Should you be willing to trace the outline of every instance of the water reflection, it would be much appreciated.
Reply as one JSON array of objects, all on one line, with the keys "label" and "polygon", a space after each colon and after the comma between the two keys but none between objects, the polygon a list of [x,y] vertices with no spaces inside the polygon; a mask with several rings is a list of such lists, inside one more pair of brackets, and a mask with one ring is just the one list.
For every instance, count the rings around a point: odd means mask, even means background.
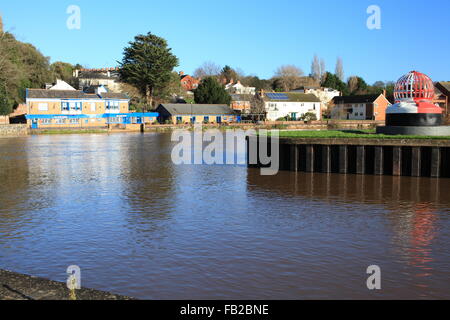
[{"label": "water reflection", "polygon": [[[450,210],[450,199],[445,191],[450,189],[450,179],[426,179],[402,177],[387,177],[325,174],[283,173],[269,179],[262,177],[254,170],[250,170],[248,177],[248,187],[250,191],[257,193],[263,192],[264,197],[282,197],[288,200],[293,197],[305,199],[309,201],[323,201],[332,206],[348,205],[348,212],[356,210],[382,211],[388,228],[392,232],[391,239],[391,249],[398,255],[400,260],[411,266],[411,270],[404,271],[412,285],[420,289],[429,289],[436,281],[436,273],[441,273],[442,269],[437,272],[436,267],[449,267],[448,252],[441,247],[442,243],[436,243],[435,239],[444,236],[448,236],[447,230],[443,230],[442,223],[448,224],[448,214]],[[374,230],[381,227],[372,222]],[[419,296],[426,297],[429,296],[420,291]],[[350,220],[355,215],[348,215]],[[445,279],[450,279],[446,273]],[[385,230],[379,230],[381,234]],[[435,288],[429,292],[434,292]]]},{"label": "water reflection", "polygon": [[[105,135],[41,136],[0,140],[0,246],[0,267],[61,281],[65,280],[65,270],[68,265],[76,264],[82,267],[84,285],[142,298],[165,299],[299,299],[322,298],[450,298],[448,287],[450,260],[449,179],[426,179],[346,175],[330,175],[281,172],[275,177],[261,176],[259,170],[238,166],[174,166],[170,157],[173,144],[169,134],[117,134]],[[383,271],[383,291],[378,293],[369,292],[365,286],[367,265],[379,264]]]}]

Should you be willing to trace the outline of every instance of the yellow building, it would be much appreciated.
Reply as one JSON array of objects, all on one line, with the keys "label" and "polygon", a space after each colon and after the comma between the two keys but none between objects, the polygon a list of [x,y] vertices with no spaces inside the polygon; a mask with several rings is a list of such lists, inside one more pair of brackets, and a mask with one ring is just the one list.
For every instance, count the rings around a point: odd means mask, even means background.
[{"label": "yellow building", "polygon": [[130,124],[152,123],[157,120],[158,114],[154,113],[129,113],[129,99],[126,94],[109,92],[102,86],[96,88],[94,93],[88,93],[74,89],[62,81],[58,81],[56,85],[49,89],[27,89],[26,95],[27,115],[27,122],[33,129],[44,128],[79,128],[102,127],[111,125]]}]

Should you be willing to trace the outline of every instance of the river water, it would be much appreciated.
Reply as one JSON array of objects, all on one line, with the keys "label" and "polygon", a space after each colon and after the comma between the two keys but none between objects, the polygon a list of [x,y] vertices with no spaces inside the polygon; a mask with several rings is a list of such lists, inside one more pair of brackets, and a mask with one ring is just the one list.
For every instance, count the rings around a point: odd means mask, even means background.
[{"label": "river water", "polygon": [[[83,286],[146,299],[394,299],[450,298],[450,179],[313,174],[282,172],[274,177],[261,176],[259,170],[237,165],[174,165],[171,160],[172,143],[170,134],[71,135],[55,135],[0,139],[0,268],[61,281],[66,281],[65,269],[70,265],[81,266]],[[366,270],[371,264],[381,267],[382,290],[368,291]]]}]

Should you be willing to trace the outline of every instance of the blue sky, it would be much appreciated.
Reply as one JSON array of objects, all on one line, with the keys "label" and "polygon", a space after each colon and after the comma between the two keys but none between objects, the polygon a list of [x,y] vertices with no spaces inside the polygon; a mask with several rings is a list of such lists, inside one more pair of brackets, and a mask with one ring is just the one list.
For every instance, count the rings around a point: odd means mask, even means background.
[{"label": "blue sky", "polygon": [[[42,0],[38,1],[1,1],[0,12],[4,19],[5,29],[15,34],[19,40],[32,43],[44,54],[51,57],[53,61],[62,61],[81,64],[91,68],[115,66],[121,58],[124,46],[137,34],[151,32],[167,39],[174,52],[180,59],[180,66],[176,69],[191,73],[205,61],[212,61],[222,66],[226,64],[263,78],[270,78],[278,66],[285,64],[299,65],[308,75],[314,53],[325,59],[327,70],[334,72],[337,56],[343,57],[345,76],[360,75],[370,83],[379,80],[396,80],[403,74],[413,69],[426,73],[434,80],[450,80],[450,39],[448,35],[450,28],[450,0],[411,1],[403,0],[279,0],[275,1],[255,0],[204,0],[184,1],[166,0],[162,1],[144,0],[110,1],[102,0]],[[66,12],[68,5],[78,5],[81,10],[81,30],[69,30],[65,24],[69,16]],[[381,10],[381,30],[369,30],[365,25],[369,16],[366,12],[369,5],[378,5]]]}]

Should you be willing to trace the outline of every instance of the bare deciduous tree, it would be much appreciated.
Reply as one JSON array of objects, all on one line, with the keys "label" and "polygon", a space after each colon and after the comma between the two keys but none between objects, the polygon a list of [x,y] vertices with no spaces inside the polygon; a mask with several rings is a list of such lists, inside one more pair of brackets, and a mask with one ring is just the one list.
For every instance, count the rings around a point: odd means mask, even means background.
[{"label": "bare deciduous tree", "polygon": [[208,61],[206,62],[205,62],[199,67],[194,71],[194,77],[199,78],[203,78],[211,76],[218,76],[221,72],[221,67],[213,62],[209,61]]},{"label": "bare deciduous tree", "polygon": [[335,75],[342,81],[344,81],[344,74],[343,65],[343,61],[341,57],[338,57],[337,60],[335,72]]},{"label": "bare deciduous tree", "polygon": [[276,70],[274,78],[278,79],[284,91],[289,91],[295,89],[301,82],[301,77],[302,77],[304,73],[303,73],[302,69],[294,65],[284,65],[282,66],[281,66]]},{"label": "bare deciduous tree", "polygon": [[265,106],[265,102],[262,97],[257,94],[258,95],[250,95],[249,99],[250,103],[250,113],[256,115],[261,115],[266,113]]},{"label": "bare deciduous tree", "polygon": [[312,62],[311,69],[311,74],[312,78],[316,81],[321,81],[326,72],[326,68],[324,59],[320,58],[316,55],[315,55]]}]

